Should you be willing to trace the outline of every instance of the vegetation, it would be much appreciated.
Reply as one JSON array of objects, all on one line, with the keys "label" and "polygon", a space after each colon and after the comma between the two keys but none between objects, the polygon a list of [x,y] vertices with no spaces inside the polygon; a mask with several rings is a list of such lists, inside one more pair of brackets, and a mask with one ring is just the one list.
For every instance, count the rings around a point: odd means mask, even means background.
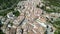
[{"label": "vegetation", "polygon": [[6,14],[12,11],[14,11],[12,10],[16,7],[17,3],[21,0],[0,0],[0,16],[6,16]]},{"label": "vegetation", "polygon": [[2,31],[1,28],[3,25],[1,22],[1,19],[0,22],[0,34],[6,34],[2,32],[4,31]]},{"label": "vegetation", "polygon": [[13,14],[18,17],[20,15],[19,11],[14,11]]},{"label": "vegetation", "polygon": [[[43,3],[44,4],[46,5],[40,8],[42,8],[42,9],[48,13],[55,12],[56,12],[60,13],[60,0],[44,0]],[[46,9],[47,6],[51,7],[49,8],[51,9]]]},{"label": "vegetation", "polygon": [[0,21],[0,28],[4,25],[1,23],[1,19]]},{"label": "vegetation", "polygon": [[52,22],[51,21],[47,21],[50,23],[56,28],[56,32],[55,30],[54,34],[60,34],[60,18],[57,18],[56,20]]},{"label": "vegetation", "polygon": [[15,11],[11,9],[6,11],[0,12],[0,16],[6,16],[7,14],[8,13],[12,11],[12,12]]},{"label": "vegetation", "polygon": [[48,5],[52,5],[55,6],[60,7],[60,0],[44,0],[46,4],[47,3]]},{"label": "vegetation", "polygon": [[[48,13],[50,13],[55,12],[60,13],[60,0],[44,0],[43,4],[44,4],[46,5],[40,8],[42,9]],[[48,20],[48,22],[52,24],[56,29],[57,30],[53,33],[55,34],[60,34],[60,19],[59,17],[56,21],[52,22]],[[50,9],[46,9],[47,6],[51,8]]]},{"label": "vegetation", "polygon": [[60,34],[60,30],[57,29],[54,33],[55,34]]},{"label": "vegetation", "polygon": [[10,8],[12,6],[16,3],[18,3],[19,0],[0,0],[0,10],[7,9],[5,8]]},{"label": "vegetation", "polygon": [[47,31],[45,31],[44,34],[47,34]]},{"label": "vegetation", "polygon": [[60,21],[54,21],[54,23],[56,26],[60,26]]},{"label": "vegetation", "polygon": [[6,34],[4,33],[3,32],[0,28],[0,34]]}]

